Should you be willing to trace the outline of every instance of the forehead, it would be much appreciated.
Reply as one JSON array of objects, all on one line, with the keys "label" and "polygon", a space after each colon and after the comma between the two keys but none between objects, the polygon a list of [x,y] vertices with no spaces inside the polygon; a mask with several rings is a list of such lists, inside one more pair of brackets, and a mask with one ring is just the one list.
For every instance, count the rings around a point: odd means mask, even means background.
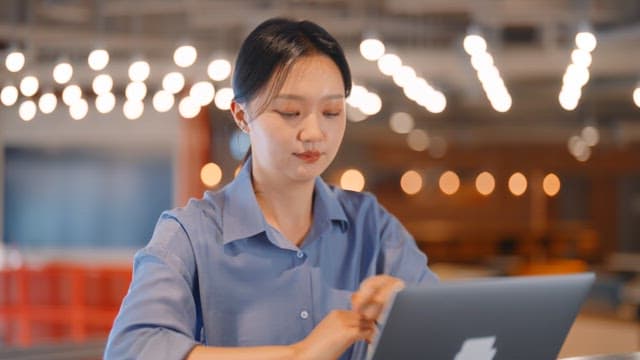
[{"label": "forehead", "polygon": [[339,69],[332,59],[324,55],[312,55],[299,58],[292,64],[284,80],[281,88],[277,95],[288,94],[293,94],[302,96],[313,97],[313,95],[331,95],[339,94],[344,95],[344,83]]}]

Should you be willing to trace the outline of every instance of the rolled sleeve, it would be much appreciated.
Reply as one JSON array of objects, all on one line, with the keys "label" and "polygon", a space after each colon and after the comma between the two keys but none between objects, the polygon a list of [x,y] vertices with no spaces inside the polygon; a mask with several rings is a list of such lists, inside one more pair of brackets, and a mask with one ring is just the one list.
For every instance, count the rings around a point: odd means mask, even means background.
[{"label": "rolled sleeve", "polygon": [[381,221],[382,225],[381,230],[382,254],[380,261],[379,267],[382,267],[382,272],[402,279],[409,284],[419,284],[424,283],[437,282],[438,278],[428,266],[428,260],[425,254],[418,248],[414,239],[399,221],[385,210],[381,208]]},{"label": "rolled sleeve", "polygon": [[[198,344],[196,337],[199,331],[198,327],[197,312],[193,289],[194,278],[191,264],[185,264],[185,259],[180,257],[181,249],[167,248],[167,244],[188,244],[188,240],[177,223],[171,224],[171,220],[161,220],[149,245],[137,253],[134,260],[133,279],[110,334],[105,351],[105,359],[184,359],[194,346]],[[193,261],[193,255],[188,260]]]}]

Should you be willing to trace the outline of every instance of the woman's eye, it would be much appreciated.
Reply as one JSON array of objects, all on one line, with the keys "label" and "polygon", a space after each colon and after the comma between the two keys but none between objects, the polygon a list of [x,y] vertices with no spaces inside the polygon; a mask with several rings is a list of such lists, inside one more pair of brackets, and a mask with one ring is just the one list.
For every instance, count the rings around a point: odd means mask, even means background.
[{"label": "woman's eye", "polygon": [[296,117],[300,115],[300,112],[296,111],[276,111],[277,113],[283,117],[287,118],[291,118]]},{"label": "woman's eye", "polygon": [[323,114],[327,117],[336,117],[340,115],[341,113],[341,111],[328,111]]}]

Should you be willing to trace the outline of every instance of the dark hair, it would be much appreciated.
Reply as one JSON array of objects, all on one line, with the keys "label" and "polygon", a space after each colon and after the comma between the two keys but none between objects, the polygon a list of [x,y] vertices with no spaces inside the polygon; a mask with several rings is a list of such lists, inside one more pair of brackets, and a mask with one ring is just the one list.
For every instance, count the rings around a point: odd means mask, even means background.
[{"label": "dark hair", "polygon": [[[260,106],[259,114],[281,87],[291,66],[298,58],[315,54],[325,55],[332,59],[339,69],[344,83],[345,96],[349,95],[351,88],[351,76],[349,67],[342,48],[336,40],[324,29],[311,21],[298,21],[282,18],[273,18],[263,22],[254,29],[243,42],[236,60],[232,83],[234,94],[234,98],[237,102],[247,104],[255,98],[263,89],[269,91],[265,103]],[[274,79],[272,89],[265,89],[272,77]]]}]

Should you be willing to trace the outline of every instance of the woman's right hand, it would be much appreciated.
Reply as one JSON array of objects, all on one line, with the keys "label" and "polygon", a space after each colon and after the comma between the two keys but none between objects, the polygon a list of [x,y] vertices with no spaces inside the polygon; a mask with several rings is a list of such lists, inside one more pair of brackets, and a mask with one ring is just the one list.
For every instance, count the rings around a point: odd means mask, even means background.
[{"label": "woman's right hand", "polygon": [[340,357],[355,341],[371,339],[375,330],[375,325],[373,321],[364,319],[361,315],[353,311],[347,310],[333,310],[323,319],[305,339],[293,345],[296,354],[295,358],[302,360],[334,360]]}]

